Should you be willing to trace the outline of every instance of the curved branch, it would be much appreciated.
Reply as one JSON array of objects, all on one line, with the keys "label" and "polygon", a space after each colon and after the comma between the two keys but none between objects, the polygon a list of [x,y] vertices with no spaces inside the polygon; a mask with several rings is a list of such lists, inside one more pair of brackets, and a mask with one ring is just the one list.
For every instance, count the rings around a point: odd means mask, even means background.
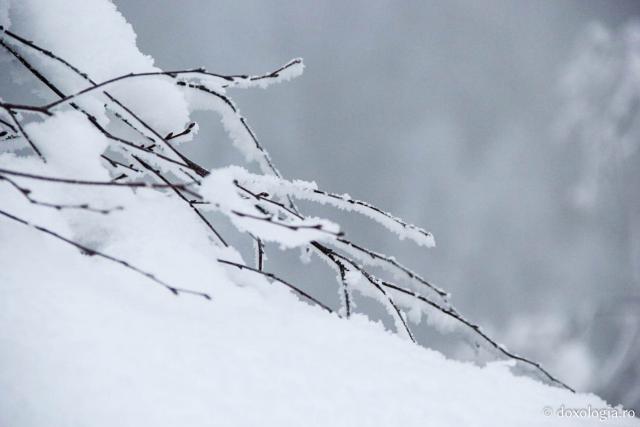
[{"label": "curved branch", "polygon": [[386,281],[381,281],[382,286],[392,289],[419,300],[431,306],[446,315],[452,317],[472,330],[481,337],[495,349],[506,357],[522,362],[535,368],[551,381],[570,391],[575,393],[574,389],[552,375],[538,363],[516,354],[509,351],[490,337],[476,324],[468,320],[462,316],[452,308],[447,308],[443,307],[423,296],[415,292],[406,289]]},{"label": "curved branch", "polygon": [[181,294],[190,294],[202,297],[211,301],[210,295],[206,293],[182,288],[175,287],[157,278],[156,276],[137,267],[124,260],[112,256],[88,247],[65,237],[53,231],[13,215],[0,209],[0,215],[1,215],[11,220],[39,231],[75,247],[87,255],[100,257],[118,264],[128,269],[144,276],[163,287],[178,297]]},{"label": "curved branch", "polygon": [[313,302],[322,308],[330,313],[334,312],[331,308],[326,305],[315,298],[286,281],[277,277],[272,273],[265,272],[249,266],[231,261],[222,259],[218,259],[218,263],[229,265],[237,268],[241,270],[245,269],[252,272],[256,273],[269,278],[284,285],[300,295]]},{"label": "curved branch", "polygon": [[85,211],[103,214],[108,214],[114,211],[123,210],[123,206],[117,206],[113,208],[104,208],[106,209],[94,208],[87,203],[77,204],[61,204],[45,202],[40,201],[30,196],[32,190],[22,187],[11,179],[0,174],[0,181],[4,181],[8,183],[24,197],[31,204],[39,206],[52,208],[58,210],[64,210],[68,209],[77,210],[85,210]]}]

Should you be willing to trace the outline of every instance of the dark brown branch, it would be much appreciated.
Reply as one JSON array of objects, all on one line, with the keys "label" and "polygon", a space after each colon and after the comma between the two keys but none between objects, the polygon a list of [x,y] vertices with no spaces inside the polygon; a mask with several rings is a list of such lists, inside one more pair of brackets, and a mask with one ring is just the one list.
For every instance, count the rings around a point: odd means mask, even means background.
[{"label": "dark brown branch", "polygon": [[166,141],[173,139],[189,134],[195,126],[195,122],[191,122],[184,130],[176,134],[172,132],[165,136]]},{"label": "dark brown branch", "polygon": [[452,308],[443,307],[427,298],[415,292],[401,287],[392,283],[384,281],[379,281],[382,286],[392,289],[419,300],[427,304],[446,315],[455,319],[466,326],[471,329],[485,340],[492,347],[500,353],[509,358],[519,361],[535,368],[545,376],[550,381],[563,387],[570,391],[575,393],[575,390],[552,375],[538,363],[516,354],[509,351],[490,337],[476,324],[468,320],[462,316]]},{"label": "dark brown branch", "polygon": [[6,132],[0,132],[0,141],[7,141],[17,139],[19,138],[19,135],[16,134],[6,135]]},{"label": "dark brown branch", "polygon": [[271,224],[289,229],[293,231],[303,230],[306,229],[311,230],[315,230],[334,236],[341,236],[343,232],[335,232],[328,230],[324,229],[322,224],[291,224],[284,222],[279,221],[272,215],[261,216],[255,215],[234,210],[229,211],[235,215],[239,217],[249,218],[254,220],[263,221]]},{"label": "dark brown branch", "polygon": [[32,204],[39,206],[53,208],[57,210],[69,209],[76,210],[84,210],[90,212],[105,214],[108,214],[114,211],[123,210],[123,206],[117,206],[113,208],[103,209],[91,207],[88,203],[76,204],[61,204],[45,202],[40,201],[31,197],[31,190],[21,186],[9,178],[0,174],[0,181],[4,181],[8,183]]},{"label": "dark brown branch", "polygon": [[190,166],[151,150],[150,149],[136,144],[132,142],[116,136],[109,132],[104,127],[99,124],[96,118],[90,115],[86,115],[87,118],[93,126],[101,132],[104,136],[125,146],[133,149],[137,151],[146,155],[150,155],[156,158],[173,164],[174,165],[183,167],[191,170]]},{"label": "dark brown branch", "polygon": [[346,268],[344,264],[338,260],[334,259],[335,264],[338,266],[340,279],[342,284],[344,303],[346,315],[348,319],[351,315],[351,299],[348,282],[346,278]]},{"label": "dark brown branch", "polygon": [[[57,183],[78,185],[99,186],[111,186],[118,187],[141,188],[178,188],[184,191],[188,191],[184,184],[158,184],[142,182],[123,182],[103,181],[83,180],[63,178],[32,174],[0,168],[0,173],[24,178]],[[197,193],[192,193],[197,196],[200,197]]]},{"label": "dark brown branch", "polygon": [[194,184],[199,185],[201,185],[201,181],[196,178],[187,171],[181,168],[180,171],[191,180]]},{"label": "dark brown branch", "polygon": [[362,207],[368,210],[370,210],[394,222],[402,227],[402,228],[415,231],[427,238],[432,239],[433,235],[429,232],[413,225],[405,222],[401,219],[367,202],[351,198],[347,198],[343,195],[324,191],[317,189],[313,189],[312,192],[319,195],[344,202],[356,206]]},{"label": "dark brown branch", "polygon": [[298,58],[292,60],[278,69],[268,74],[257,76],[249,77],[249,81],[256,81],[266,79],[271,79],[279,77],[280,73],[291,67],[302,63],[302,59]]},{"label": "dark brown branch", "polygon": [[[231,211],[232,213],[241,217],[247,217],[258,220],[263,220],[279,226],[283,226],[292,230],[303,229],[313,229],[338,237],[343,236],[344,232],[334,232],[324,229],[321,224],[305,225],[297,225],[280,222],[274,219],[273,215],[269,215],[264,217],[261,217],[236,211]],[[240,184],[234,180],[234,185],[238,188],[252,197],[259,201],[264,201],[272,204],[288,212],[300,220],[306,219],[301,215],[290,210],[280,203],[277,202],[255,193]],[[260,205],[255,206],[259,207]]]},{"label": "dark brown branch", "polygon": [[138,173],[142,172],[141,170],[137,169],[131,164],[127,165],[109,157],[105,155],[101,155],[100,157],[104,159],[114,168],[121,167],[131,170]]},{"label": "dark brown branch", "polygon": [[181,160],[186,164],[188,168],[196,172],[198,175],[203,176],[207,173],[206,169],[197,164],[185,156],[170,143],[167,139],[163,138],[160,134],[137,115],[127,107],[115,98],[105,92],[109,99],[125,111],[145,128],[155,135],[160,140]]},{"label": "dark brown branch", "polygon": [[[20,62],[33,74],[48,87],[57,95],[62,98],[64,98],[64,94],[49,80],[36,69],[20,54],[14,49],[10,46],[4,42],[4,39],[0,38],[0,45],[4,47],[8,51]],[[4,28],[0,26],[0,29],[4,29]]]},{"label": "dark brown branch", "polygon": [[272,273],[270,273],[256,269],[246,265],[222,259],[218,259],[218,262],[224,264],[232,266],[237,268],[241,270],[245,269],[252,272],[256,273],[271,279],[284,285],[300,295],[313,302],[322,308],[331,313],[334,311],[329,307],[310,295],[295,286],[284,280],[279,278]]},{"label": "dark brown branch", "polygon": [[391,257],[378,253],[360,246],[349,240],[340,237],[337,241],[368,256],[372,259],[386,263],[392,266],[406,275],[410,278],[424,285],[442,297],[446,298],[450,297],[449,293],[438,287],[432,284],[415,272],[404,266]]},{"label": "dark brown branch", "polygon": [[238,110],[230,99],[224,95],[203,85],[189,83],[182,81],[175,83],[180,86],[187,87],[219,98],[235,114],[245,130],[251,138],[256,148],[261,154],[269,169],[275,176],[280,178],[282,176],[273,163],[268,153],[258,140],[256,136],[248,125],[244,117],[240,116]]},{"label": "dark brown branch", "polygon": [[264,244],[261,239],[257,238],[256,237],[257,253],[257,269],[261,271],[264,269],[264,256],[265,252],[264,248]]},{"label": "dark brown branch", "polygon": [[[384,287],[395,290],[409,296],[417,299],[427,304],[433,308],[465,325],[481,337],[492,347],[506,357],[519,361],[535,368],[551,381],[575,393],[575,390],[563,382],[553,376],[538,363],[518,355],[507,350],[486,334],[482,330],[478,325],[466,319],[451,307],[445,307],[414,291],[409,290],[389,282],[377,278],[369,273],[350,259],[334,252],[334,255],[342,259],[360,272],[368,281],[381,289]],[[403,317],[401,317],[405,325]]]},{"label": "dark brown branch", "polygon": [[46,163],[46,159],[42,154],[35,143],[22,126],[19,121],[15,116],[15,112],[11,110],[5,108],[7,112],[8,112],[20,134],[23,136],[33,150],[38,156],[42,161]]},{"label": "dark brown branch", "polygon": [[[197,173],[201,173],[204,169],[199,166],[182,155],[154,130],[116,99],[106,92],[103,93],[113,102],[128,113],[165,143],[178,157],[187,163],[186,167],[193,170]],[[0,44],[16,57],[26,68],[63,100],[68,97],[21,55],[5,43],[0,38]],[[60,62],[96,86],[86,73],[83,73],[66,61],[48,51],[37,46],[33,43],[8,31],[4,33],[20,42]],[[94,117],[83,110],[73,103],[70,103],[72,107],[82,112],[93,125],[109,138],[125,144],[131,147],[153,153],[152,151],[143,147],[139,147],[135,144],[120,138],[114,136],[101,126]],[[50,115],[49,108],[10,104],[1,104],[11,113],[13,109],[18,109]],[[157,157],[180,164],[174,160],[154,152]],[[39,152],[33,143],[24,135],[38,153]],[[5,30],[0,25],[0,30]]]},{"label": "dark brown branch", "polygon": [[159,171],[152,167],[137,156],[133,155],[133,158],[137,160],[144,168],[150,171],[159,178],[167,185],[186,203],[187,203],[200,219],[215,235],[222,244],[226,247],[228,247],[228,245],[224,238],[219,233],[200,211],[197,207],[196,207],[181,193],[179,188],[178,188],[163,176]]},{"label": "dark brown branch", "polygon": [[[210,72],[201,67],[192,69],[163,72],[172,77],[179,75],[193,73],[219,78],[231,83],[239,83],[243,80],[255,81],[259,80],[279,77],[280,73],[288,68],[301,63],[302,59],[296,58],[278,69],[266,74],[256,76],[238,75],[224,75]],[[37,51],[59,62],[77,74],[93,84],[96,84],[88,75],[62,58],[36,44],[32,41],[25,39],[0,25],[0,32],[5,34],[16,41]]]},{"label": "dark brown branch", "polygon": [[212,299],[209,294],[201,292],[172,286],[161,280],[151,273],[145,271],[135,266],[124,260],[112,256],[88,247],[81,244],[44,227],[28,222],[28,221],[13,215],[0,209],[0,214],[9,219],[44,233],[79,249],[83,253],[92,256],[97,256],[118,264],[128,269],[144,276],[168,290],[172,293],[177,296],[181,294],[190,294],[202,297],[208,300]]},{"label": "dark brown branch", "polygon": [[[365,248],[354,243],[342,237],[337,239],[337,241],[368,256],[373,259],[389,264],[404,273],[410,278],[415,280],[431,289],[443,298],[448,298],[450,294],[432,284],[413,271],[404,266],[392,258]],[[236,187],[255,198],[269,203],[274,205],[292,215],[300,219],[304,219],[304,216],[303,216],[282,204],[267,197],[262,194],[255,193],[242,185],[236,180],[234,183]]]},{"label": "dark brown branch", "polygon": [[61,63],[79,75],[86,79],[90,79],[87,75],[79,70],[68,62],[49,51],[37,45],[33,42],[24,38],[1,26],[0,27],[0,32],[21,43]]},{"label": "dark brown branch", "polygon": [[[395,312],[409,338],[415,343],[416,341],[406,321],[403,313],[396,304],[395,302],[381,286],[381,281],[360,267],[354,262],[345,256],[341,255],[330,249],[322,246],[315,242],[312,242],[312,246],[316,247],[321,252],[340,267],[341,265],[343,269],[347,267],[338,261],[338,258],[344,261],[352,267],[359,271],[385,298],[389,303]],[[346,283],[346,277],[344,277],[345,281]]]},{"label": "dark brown branch", "polygon": [[133,130],[140,135],[151,142],[155,142],[155,139],[151,137],[146,134],[141,130],[130,122],[130,121],[117,111],[116,112],[114,108],[108,107],[105,103],[105,108],[107,108],[111,113],[115,115],[115,117],[123,123],[128,127]]},{"label": "dark brown branch", "polygon": [[0,124],[1,124],[9,128],[13,133],[17,133],[17,130],[13,125],[1,118],[0,119]]}]

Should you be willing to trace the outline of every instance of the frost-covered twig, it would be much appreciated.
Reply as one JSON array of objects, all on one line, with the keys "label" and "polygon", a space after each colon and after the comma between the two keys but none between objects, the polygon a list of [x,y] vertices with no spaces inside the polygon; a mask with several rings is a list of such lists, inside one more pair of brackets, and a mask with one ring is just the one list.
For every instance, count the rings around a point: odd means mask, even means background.
[{"label": "frost-covered twig", "polygon": [[277,220],[274,216],[269,214],[262,216],[256,215],[235,210],[231,210],[230,212],[235,215],[242,218],[247,218],[268,223],[277,226],[286,228],[293,231],[304,230],[313,230],[337,237],[343,235],[341,231],[336,232],[326,229],[323,224],[319,223],[311,224],[293,224]]},{"label": "frost-covered twig", "polygon": [[[391,267],[394,272],[400,272],[412,279],[425,286],[444,298],[449,298],[449,293],[431,283],[412,270],[399,263],[395,258],[387,256],[363,247],[343,237],[339,237],[334,243],[343,249],[356,254],[359,258],[364,260],[368,259],[375,262],[375,265],[380,265],[387,268]],[[259,200],[267,202],[300,219],[304,219],[303,216],[282,204],[269,198],[263,193],[258,194],[253,192],[242,185],[237,180],[233,183],[240,189]]]},{"label": "frost-covered twig", "polygon": [[[419,227],[407,223],[401,219],[369,203],[352,198],[346,194],[341,195],[318,189],[316,183],[301,181],[290,181],[277,177],[252,174],[242,168],[231,166],[228,170],[245,189],[251,186],[258,188],[261,192],[265,192],[271,195],[284,198],[288,197],[316,202],[322,204],[328,204],[335,207],[367,216],[398,235],[400,239],[409,238],[419,245],[429,247],[435,244],[431,233]],[[295,208],[291,210],[299,213]]]},{"label": "frost-covered twig", "polygon": [[143,146],[140,146],[131,141],[125,139],[114,135],[102,126],[99,123],[95,117],[87,114],[86,116],[88,121],[99,131],[106,137],[111,140],[115,141],[127,148],[134,149],[141,156],[148,156],[153,158],[177,166],[193,170],[192,166],[166,156],[151,149]]},{"label": "frost-covered twig", "polygon": [[[223,114],[223,121],[234,143],[245,155],[248,159],[256,161],[259,163],[264,173],[272,173],[277,177],[281,177],[280,171],[276,168],[269,154],[259,141],[255,134],[251,129],[243,116],[240,115],[239,111],[230,98],[221,93],[201,84],[195,84],[182,81],[178,81],[177,86],[186,87],[214,97],[222,101],[222,105],[229,110],[229,114],[241,125],[236,127],[226,123],[224,119],[227,116]],[[241,142],[241,138],[234,134],[239,131],[250,138],[252,146],[248,144]],[[257,156],[252,156],[252,149],[257,151]]]},{"label": "frost-covered twig", "polygon": [[163,142],[164,146],[168,147],[173,153],[191,169],[202,176],[207,171],[205,169],[185,156],[157,131],[138,115],[118,100],[111,95],[107,94],[111,101],[112,101],[140,123],[144,128],[148,130],[156,137]]},{"label": "frost-covered twig", "polygon": [[356,255],[359,259],[366,261],[368,259],[374,263],[374,265],[378,265],[388,269],[392,266],[391,270],[395,272],[401,272],[409,278],[427,287],[439,295],[444,298],[448,298],[450,294],[442,289],[431,283],[412,270],[399,263],[395,258],[373,251],[344,238],[340,238],[333,244],[338,244],[342,249]]},{"label": "frost-covered twig", "polygon": [[[387,303],[390,307],[389,311],[396,321],[397,329],[400,329],[400,324],[405,331],[408,337],[415,343],[416,341],[408,325],[404,314],[399,308],[396,303],[381,285],[381,281],[377,278],[359,266],[347,257],[336,252],[328,248],[316,245],[312,243],[315,247],[338,265],[340,269],[342,281],[349,282],[347,275],[352,268],[364,276],[367,280],[383,297],[381,300]],[[345,272],[344,270],[350,270]]]},{"label": "frost-covered twig", "polygon": [[128,165],[111,158],[103,154],[101,158],[105,159],[111,166],[115,168],[118,167],[122,167],[131,171],[139,173],[143,171],[137,169],[131,164]]},{"label": "frost-covered twig", "polygon": [[[251,87],[251,82],[261,82],[266,81],[277,82],[284,78],[285,79],[299,75],[301,71],[300,68],[304,66],[301,58],[296,58],[275,70],[265,74],[253,76],[245,75],[224,75],[210,72],[203,68],[196,68],[192,69],[163,72],[169,75],[191,74],[192,73],[217,78],[225,81],[223,87],[227,87],[231,85],[242,87]],[[88,75],[61,57],[48,50],[0,25],[0,35],[3,34],[15,41],[36,51],[62,64],[81,77],[93,84],[97,84]]]},{"label": "frost-covered twig", "polygon": [[[511,359],[519,361],[533,367],[543,374],[547,379],[575,393],[575,390],[560,380],[553,376],[538,363],[509,351],[502,345],[490,337],[476,324],[467,319],[451,307],[445,307],[414,291],[409,290],[387,281],[377,278],[368,272],[356,263],[346,257],[336,254],[336,256],[342,259],[359,272],[372,284],[377,287],[392,289],[423,302],[442,313],[454,319],[470,329],[501,354]],[[406,323],[404,323],[406,329],[408,330]],[[401,315],[400,319],[405,320]]]}]

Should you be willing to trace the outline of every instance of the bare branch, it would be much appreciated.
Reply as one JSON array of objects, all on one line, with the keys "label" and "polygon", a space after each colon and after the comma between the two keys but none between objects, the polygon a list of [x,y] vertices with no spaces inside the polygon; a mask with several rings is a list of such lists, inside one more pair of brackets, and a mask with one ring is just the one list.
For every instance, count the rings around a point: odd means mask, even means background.
[{"label": "bare branch", "polygon": [[46,159],[41,152],[32,139],[24,129],[17,118],[16,119],[15,114],[12,110],[5,108],[5,109],[9,114],[19,132],[25,139],[33,150],[38,156],[42,161],[46,163]]},{"label": "bare branch", "polygon": [[451,295],[442,289],[434,285],[422,277],[417,273],[401,264],[393,258],[365,248],[351,241],[344,238],[338,238],[337,242],[361,253],[373,259],[389,265],[403,273],[410,278],[420,283],[435,292],[443,298],[447,298]]},{"label": "bare branch", "polygon": [[499,344],[485,333],[478,325],[470,321],[465,318],[452,308],[443,307],[424,296],[410,290],[408,290],[392,283],[384,281],[380,281],[381,286],[392,289],[417,299],[429,305],[444,314],[455,319],[472,330],[486,341],[490,345],[500,353],[507,357],[521,362],[533,367],[543,374],[550,381],[557,384],[570,391],[575,393],[575,390],[560,380],[553,376],[538,363],[525,358],[507,350],[505,347]]},{"label": "bare branch", "polygon": [[211,301],[210,295],[206,293],[172,286],[161,280],[151,273],[145,271],[135,266],[124,260],[112,256],[88,247],[81,244],[44,227],[28,222],[28,221],[13,215],[0,209],[0,214],[9,219],[39,231],[55,238],[79,249],[83,253],[92,256],[97,256],[116,263],[128,269],[144,276],[168,290],[172,293],[177,296],[181,294],[190,294],[202,297]]},{"label": "bare branch", "polygon": [[152,172],[174,191],[185,203],[187,203],[200,219],[215,235],[222,244],[226,247],[228,246],[227,242],[224,239],[208,220],[204,216],[189,200],[182,195],[179,188],[166,179],[160,172],[149,165],[138,157],[134,155],[133,158],[137,160],[144,168]]},{"label": "bare branch", "polygon": [[246,265],[227,260],[222,259],[218,259],[218,262],[224,264],[232,266],[242,270],[244,269],[269,278],[286,286],[291,289],[295,292],[316,304],[327,311],[333,313],[334,311],[329,307],[310,295],[284,280],[279,278],[272,273],[264,272]]},{"label": "bare branch", "polygon": [[0,168],[0,173],[25,178],[56,183],[77,185],[100,186],[125,187],[134,188],[178,188],[184,191],[188,191],[196,197],[201,198],[198,194],[192,192],[187,189],[185,184],[158,184],[143,182],[123,182],[103,181],[83,180],[53,177],[28,173],[16,171]]},{"label": "bare branch", "polygon": [[76,210],[84,210],[90,212],[105,214],[108,214],[114,211],[123,210],[123,206],[117,206],[113,208],[102,209],[91,207],[88,203],[76,204],[59,204],[39,201],[30,196],[31,190],[21,186],[9,178],[0,174],[0,181],[4,181],[8,183],[32,204],[45,207],[53,208],[57,210],[69,209]]},{"label": "bare branch", "polygon": [[[402,325],[409,338],[415,343],[416,341],[407,323],[403,313],[398,307],[395,302],[384,289],[381,285],[381,281],[360,267],[348,258],[328,248],[320,246],[315,241],[311,244],[318,249],[330,259],[343,269],[347,267],[344,264],[339,262],[338,258],[344,261],[352,267],[360,272],[384,297],[390,305],[396,314],[397,318]],[[346,276],[341,278],[346,281]]]}]

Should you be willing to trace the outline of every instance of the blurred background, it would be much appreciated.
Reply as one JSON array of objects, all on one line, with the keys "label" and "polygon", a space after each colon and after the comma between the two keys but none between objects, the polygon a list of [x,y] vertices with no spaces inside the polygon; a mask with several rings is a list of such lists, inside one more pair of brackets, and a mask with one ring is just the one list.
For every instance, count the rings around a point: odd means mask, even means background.
[{"label": "blurred background", "polygon": [[[264,90],[235,91],[231,94],[286,177],[316,181],[323,188],[369,201],[435,233],[437,248],[426,250],[401,241],[361,219],[334,215],[354,240],[395,256],[453,294],[452,303],[512,349],[539,361],[577,389],[596,392],[609,401],[640,410],[640,155],[637,150],[640,131],[640,27],[632,20],[640,14],[640,3],[635,0],[491,1],[263,1],[156,0],[152,2],[115,0],[116,5],[137,31],[139,48],[167,70],[198,66],[220,73],[263,73],[301,55],[308,69],[300,79]],[[241,162],[214,115],[196,114],[201,133],[185,148],[208,167]],[[327,301],[338,302],[333,272],[323,265],[295,267],[293,255],[271,256],[272,269],[283,270]],[[424,340],[428,324],[418,326]]]}]

